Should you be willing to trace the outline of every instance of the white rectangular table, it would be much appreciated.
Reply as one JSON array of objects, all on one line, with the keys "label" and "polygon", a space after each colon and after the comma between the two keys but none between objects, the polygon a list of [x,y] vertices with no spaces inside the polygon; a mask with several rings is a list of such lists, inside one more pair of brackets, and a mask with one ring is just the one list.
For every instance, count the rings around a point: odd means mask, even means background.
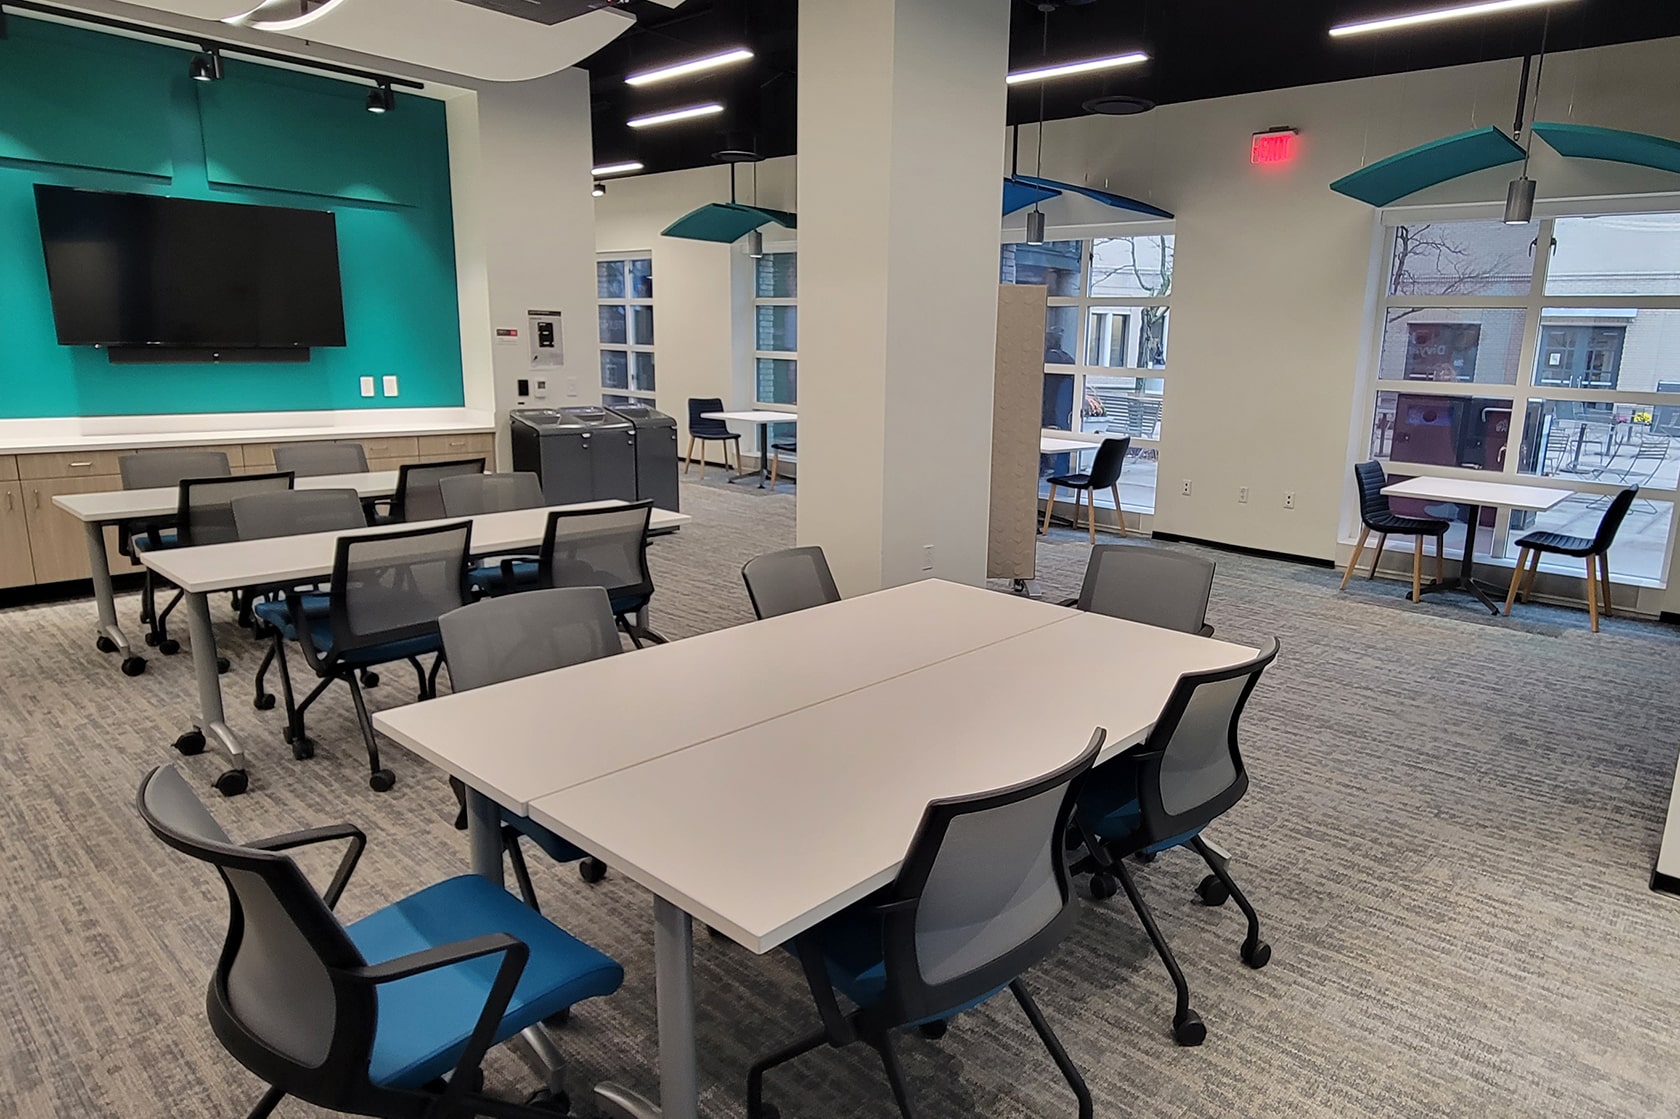
[{"label": "white rectangular table", "polygon": [[1382,488],[1385,496],[1451,502],[1465,507],[1469,515],[1459,575],[1453,578],[1424,584],[1421,588],[1423,594],[1454,590],[1470,593],[1495,615],[1500,610],[1488,593],[1501,594],[1502,588],[1485,588],[1474,579],[1474,553],[1481,508],[1487,506],[1537,512],[1547,511],[1575,494],[1570,490],[1456,478],[1417,477]]},{"label": "white rectangular table", "polygon": [[[759,410],[727,411],[702,413],[702,418],[754,424],[757,429],[759,488],[764,488],[768,473],[767,429],[769,425],[779,423],[798,423],[798,413],[757,409]],[[748,472],[735,475],[734,481],[751,476]]]},{"label": "white rectangular table", "polygon": [[1041,435],[1040,444],[1040,454],[1045,455],[1056,455],[1068,453],[1078,454],[1087,451],[1093,451],[1101,444],[1049,435]]},{"label": "white rectangular table", "polygon": [[[1253,654],[1248,649],[983,591],[929,581],[482,690],[472,718],[432,718],[449,700],[375,716],[375,725],[467,781],[473,870],[500,879],[502,862],[496,803],[526,812],[653,891],[663,1116],[694,1119],[698,1094],[694,1040],[691,913],[758,953],[767,951],[893,877],[927,800],[1034,777],[1075,756],[1098,724],[1109,730],[1107,755],[1143,739],[1180,671],[1239,663]],[[647,705],[627,719],[623,697],[657,695],[675,709],[696,686],[674,654],[685,647],[694,664],[739,658],[781,673],[775,682],[716,691],[731,674],[708,677],[709,708],[690,721],[663,717]],[[1116,686],[1069,690],[1065,683],[1095,666]],[[621,1105],[634,1095],[611,1088]]]},{"label": "white rectangular table", "polygon": [[[143,552],[141,562],[183,591],[202,722],[178,739],[175,746],[184,754],[202,751],[207,736],[213,736],[229,755],[234,767],[218,778],[217,787],[229,796],[244,789],[244,751],[225,720],[214,634],[209,613],[209,595],[214,592],[324,580],[332,574],[339,538],[471,520],[470,553],[476,557],[529,550],[542,542],[550,509],[604,508],[624,504],[617,500],[504,512],[401,525]],[[674,529],[692,519],[689,515],[653,508],[650,527],[664,531]]]},{"label": "white rectangular table", "polygon": [[[130,676],[144,671],[145,659],[133,651],[118,622],[104,528],[175,517],[178,510],[179,490],[171,487],[56,495],[53,504],[84,524],[99,623],[95,640],[100,651],[120,653],[122,670]],[[354,489],[364,499],[390,496],[395,493],[399,471],[373,472],[296,478],[293,485],[299,489]]]}]

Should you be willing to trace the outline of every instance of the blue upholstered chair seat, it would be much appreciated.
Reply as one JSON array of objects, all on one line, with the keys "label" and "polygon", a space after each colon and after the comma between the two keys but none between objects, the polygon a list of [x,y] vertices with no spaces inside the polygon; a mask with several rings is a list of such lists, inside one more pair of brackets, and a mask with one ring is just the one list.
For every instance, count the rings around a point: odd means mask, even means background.
[{"label": "blue upholstered chair seat", "polygon": [[[297,641],[297,631],[287,601],[281,598],[261,600],[253,605],[252,614],[279,631],[287,641]],[[309,593],[301,596],[301,602],[306,615],[325,614],[328,609],[328,596],[324,593]]]},{"label": "blue upholstered chair seat", "polygon": [[[1142,813],[1139,799],[1137,766],[1123,755],[1092,769],[1080,792],[1078,802],[1080,817],[1102,842],[1123,845],[1142,829]],[[1203,830],[1197,829],[1136,849],[1156,853],[1187,843]]]},{"label": "blue upholstered chair seat", "polygon": [[[818,929],[829,979],[833,987],[861,1009],[873,1006],[886,994],[886,973],[883,944],[883,918],[867,908],[867,902],[827,919]],[[905,1025],[910,1026],[946,1019],[979,1005],[1005,989],[1005,985],[938,1014]],[[797,948],[791,940],[784,946],[791,952]]]},{"label": "blue upholstered chair seat", "polygon": [[588,853],[527,817],[519,815],[504,807],[500,810],[503,824],[512,828],[521,836],[529,839],[554,860],[563,863],[576,861],[589,857]]},{"label": "blue upholstered chair seat", "polygon": [[[558,928],[483,876],[465,875],[441,882],[347,926],[349,936],[369,963],[381,963],[403,955],[496,932],[506,932],[528,945],[531,955],[495,1037],[497,1043],[582,1000],[611,994],[621,986],[623,971],[616,961]],[[503,957],[491,955],[378,986],[378,1021],[368,1074],[375,1084],[403,1089],[422,1085],[453,1069],[476,1024]]]},{"label": "blue upholstered chair seat", "polygon": [[[165,549],[179,546],[179,537],[177,532],[171,529],[152,533],[135,532],[130,538],[130,546],[132,550],[137,552],[158,549]],[[156,545],[152,542],[154,535],[156,540]]]},{"label": "blue upholstered chair seat", "polygon": [[[487,558],[467,573],[469,582],[476,590],[488,591],[502,587],[505,582],[499,560]],[[513,559],[512,570],[515,583],[522,586],[535,586],[539,571],[539,566],[536,560]]]},{"label": "blue upholstered chair seat", "polygon": [[[415,638],[357,650],[343,659],[342,664],[353,666],[368,666],[435,653],[441,649],[441,639],[435,633]],[[301,599],[309,623],[311,640],[315,649],[324,656],[333,644],[330,618],[327,614],[328,596],[324,594],[305,594]],[[280,630],[286,640],[296,641],[298,635],[296,625],[285,600],[271,600],[256,604],[253,608],[254,615]]]}]

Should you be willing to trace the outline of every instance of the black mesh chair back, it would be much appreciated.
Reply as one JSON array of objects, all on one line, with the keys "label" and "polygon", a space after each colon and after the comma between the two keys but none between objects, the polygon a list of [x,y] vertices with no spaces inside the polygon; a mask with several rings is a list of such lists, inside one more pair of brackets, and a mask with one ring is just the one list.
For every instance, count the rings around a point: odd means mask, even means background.
[{"label": "black mesh chair back", "polygon": [[538,589],[507,597],[486,599],[444,614],[439,621],[451,681],[458,692],[567,667],[621,652],[622,646],[607,594],[599,587]]},{"label": "black mesh chair back", "polygon": [[450,461],[402,465],[399,469],[399,478],[391,509],[391,520],[398,522],[413,522],[441,519],[446,516],[440,486],[443,478],[484,473],[484,457]]},{"label": "black mesh chair back", "polygon": [[471,522],[459,522],[406,530],[339,537],[330,589],[330,608],[333,657],[340,659],[356,650],[437,635],[439,617],[469,602],[467,575]]},{"label": "black mesh chair back", "polygon": [[1130,447],[1130,436],[1118,438],[1106,438],[1097,446],[1090,472],[1090,488],[1095,489],[1106,489],[1115,485],[1120,477]]},{"label": "black mesh chair back", "polygon": [[1138,545],[1114,544],[1093,546],[1077,604],[1078,609],[1126,620],[1187,633],[1201,633],[1204,629],[1215,569],[1213,561],[1182,552]]},{"label": "black mesh chair back", "polygon": [[139,790],[138,809],[148,827],[165,845],[216,868],[227,888],[231,913],[226,939],[211,982],[207,1011],[216,1037],[240,1063],[266,1081],[306,1099],[321,1101],[366,1099],[380,1093],[366,1080],[377,1010],[372,985],[345,981],[341,971],[367,965],[328,905],[288,855],[233,843],[172,765],[148,773]]},{"label": "black mesh chair back", "polygon": [[276,469],[291,472],[298,477],[322,476],[368,472],[368,463],[364,447],[360,443],[321,441],[277,445],[273,453]]},{"label": "black mesh chair back", "polygon": [[646,554],[652,506],[651,499],[629,504],[591,509],[561,509],[550,512],[539,559],[539,584],[550,587],[598,586],[606,590],[618,614],[624,601],[648,599],[654,589]]},{"label": "black mesh chair back", "polygon": [[1276,659],[1279,645],[1275,637],[1256,657],[1233,667],[1181,674],[1143,746],[1134,753],[1139,766],[1139,802],[1145,845],[1184,835],[1205,826],[1234,805],[1246,792],[1248,780],[1238,746],[1238,724],[1245,704],[1264,670]]},{"label": "black mesh chair back", "polygon": [[1362,522],[1371,523],[1390,515],[1390,504],[1388,498],[1381,492],[1387,483],[1386,474],[1380,462],[1372,460],[1354,466]]},{"label": "black mesh chair back", "polygon": [[816,545],[767,553],[748,561],[742,568],[742,576],[756,616],[760,619],[786,614],[837,601],[841,598],[822,549]]},{"label": "black mesh chair back", "polygon": [[732,434],[725,421],[705,418],[703,414],[709,412],[720,412],[724,410],[722,398],[690,398],[688,402],[689,416],[688,432],[694,436],[710,438],[730,438]]},{"label": "black mesh chair back", "polygon": [[540,480],[534,472],[496,474],[459,474],[441,479],[439,485],[444,513],[448,517],[460,517],[540,507],[546,504]]},{"label": "black mesh chair back", "polygon": [[1106,735],[1100,727],[1076,759],[1048,774],[1006,789],[933,801],[928,805],[886,903],[883,942],[887,991],[882,1008],[893,1022],[914,1022],[950,1011],[1008,984],[1045,957],[1071,929],[1076,917],[1064,849],[1077,783],[1095,762]]},{"label": "black mesh chair back", "polygon": [[294,489],[236,497],[231,504],[238,540],[249,540],[342,531],[367,527],[358,491],[351,489]]},{"label": "black mesh chair back", "polygon": [[185,450],[159,450],[126,455],[117,460],[124,490],[176,487],[184,479],[197,478],[229,477],[231,473],[227,454],[217,451]]},{"label": "black mesh chair back", "polygon": [[289,472],[216,478],[185,479],[180,482],[178,494],[177,530],[181,546],[197,546],[232,542],[240,539],[231,503],[242,497],[288,491],[293,486],[293,477]]},{"label": "black mesh chair back", "polygon": [[1612,544],[1622,524],[1639,492],[1639,486],[1632,486],[1619,491],[1613,498],[1593,536],[1592,549],[1594,554],[1604,554]]}]

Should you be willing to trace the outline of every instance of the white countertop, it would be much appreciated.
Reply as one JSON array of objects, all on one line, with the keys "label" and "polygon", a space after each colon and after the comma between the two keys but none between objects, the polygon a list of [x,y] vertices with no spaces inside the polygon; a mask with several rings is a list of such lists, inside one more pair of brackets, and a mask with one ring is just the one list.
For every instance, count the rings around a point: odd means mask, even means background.
[{"label": "white countertop", "polygon": [[464,409],[361,410],[294,413],[67,418],[63,419],[0,421],[0,454],[71,452],[91,450],[394,437],[496,432],[494,414]]},{"label": "white countertop", "polygon": [[[179,490],[175,487],[55,495],[52,503],[79,521],[109,523],[172,516],[178,511]],[[385,497],[395,494],[400,471],[376,471],[364,473],[312,476],[294,479],[294,489],[354,489],[363,498]]]},{"label": "white countertop", "polygon": [[798,422],[798,413],[767,410],[748,410],[746,411],[726,411],[702,413],[702,418],[758,424],[793,423]]},{"label": "white countertop", "polygon": [[1434,477],[1416,477],[1383,487],[1381,492],[1386,496],[1446,501],[1470,505],[1493,506],[1530,511],[1546,511],[1575,494],[1571,490],[1467,479]]}]

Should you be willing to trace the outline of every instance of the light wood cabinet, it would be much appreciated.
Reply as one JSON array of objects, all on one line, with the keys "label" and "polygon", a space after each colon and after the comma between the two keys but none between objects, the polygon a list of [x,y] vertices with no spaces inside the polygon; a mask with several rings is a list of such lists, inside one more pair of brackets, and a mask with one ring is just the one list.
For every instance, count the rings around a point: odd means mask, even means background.
[{"label": "light wood cabinet", "polygon": [[32,584],[35,580],[21,482],[0,482],[0,588]]},{"label": "light wood cabinet", "polygon": [[466,434],[422,436],[418,438],[418,452],[423,458],[448,457],[461,458],[494,452],[494,437],[486,433],[470,433]]},{"label": "light wood cabinet", "polygon": [[11,455],[0,456],[0,482],[9,481],[16,481],[19,477],[16,457]]},{"label": "light wood cabinet", "polygon": [[[71,477],[22,482],[23,502],[35,582],[42,583],[88,578],[90,573],[84,525],[52,504],[52,497],[62,494],[98,492],[121,489],[120,477],[107,475],[91,477]],[[106,546],[112,574],[139,570],[117,551],[117,528],[107,527]]]},{"label": "light wood cabinet", "polygon": [[384,437],[342,441],[349,442],[358,442],[363,446],[365,454],[370,463],[376,459],[399,459],[405,461],[415,461],[419,453],[418,442],[415,436],[405,437]]},{"label": "light wood cabinet", "polygon": [[18,474],[23,481],[81,477],[109,476],[117,483],[109,488],[120,488],[120,474],[119,459],[130,452],[119,450],[101,450],[97,451],[26,454],[17,457]]}]

